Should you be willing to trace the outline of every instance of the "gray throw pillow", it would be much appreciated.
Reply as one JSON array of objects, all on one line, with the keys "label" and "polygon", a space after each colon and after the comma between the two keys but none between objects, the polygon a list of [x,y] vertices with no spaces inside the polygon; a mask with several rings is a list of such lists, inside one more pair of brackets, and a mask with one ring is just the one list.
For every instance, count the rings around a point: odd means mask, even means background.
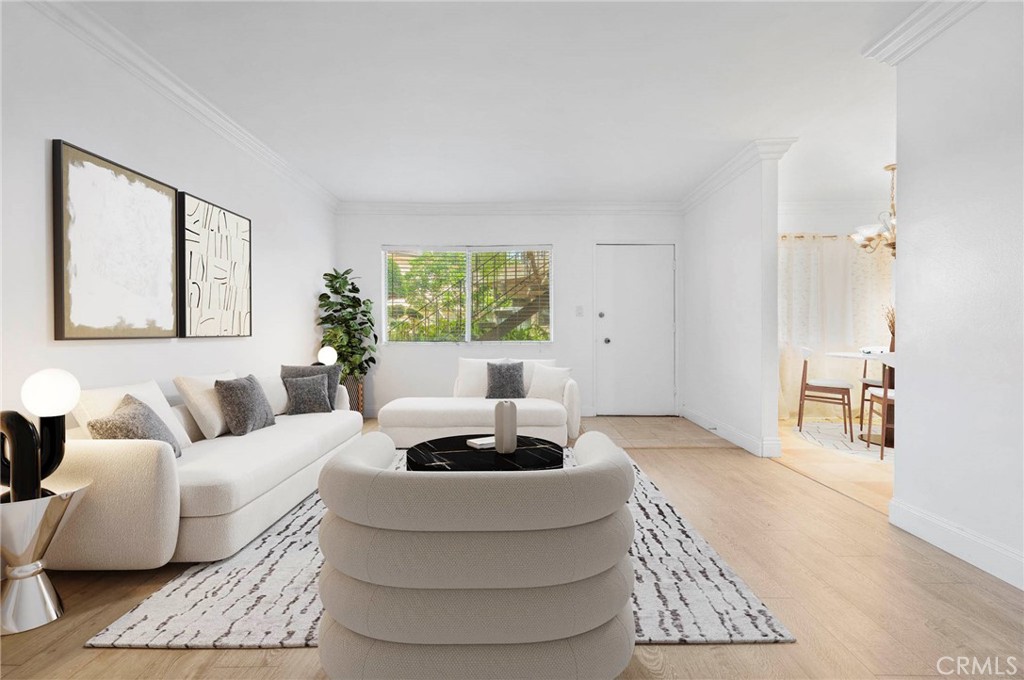
[{"label": "gray throw pillow", "polygon": [[525,398],[526,394],[524,379],[524,370],[522,362],[487,362],[487,388],[486,399],[510,399]]},{"label": "gray throw pillow", "polygon": [[324,375],[327,377],[327,394],[331,410],[335,408],[337,392],[343,368],[339,363],[334,365],[306,366],[287,366],[283,365],[281,368],[281,379]]},{"label": "gray throw pillow", "polygon": [[284,378],[283,382],[288,394],[288,408],[287,415],[329,412],[333,410],[328,398],[328,377],[321,374],[307,377],[289,378]]},{"label": "gray throw pillow", "polygon": [[151,407],[130,394],[126,394],[117,407],[109,416],[88,421],[87,428],[94,439],[131,439],[164,441],[171,445],[176,458],[181,456],[180,445],[170,429]]},{"label": "gray throw pillow", "polygon": [[275,424],[273,410],[257,378],[253,374],[249,376],[232,380],[216,380],[214,386],[229,433],[238,436]]}]

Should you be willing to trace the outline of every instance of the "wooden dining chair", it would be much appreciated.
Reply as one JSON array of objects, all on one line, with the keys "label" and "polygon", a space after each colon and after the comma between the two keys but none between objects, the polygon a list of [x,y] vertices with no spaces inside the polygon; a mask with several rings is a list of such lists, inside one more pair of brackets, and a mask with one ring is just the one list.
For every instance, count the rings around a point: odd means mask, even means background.
[{"label": "wooden dining chair", "polygon": [[844,434],[849,434],[851,444],[853,440],[852,411],[852,384],[842,380],[826,378],[808,378],[808,369],[809,359],[813,354],[813,350],[804,346],[801,350],[803,362],[798,419],[798,430],[802,431],[805,406],[806,401],[840,405],[843,413]]},{"label": "wooden dining chair", "polygon": [[883,359],[883,372],[882,387],[870,387],[868,391],[870,400],[869,409],[868,429],[865,438],[867,449],[871,446],[872,423],[876,404],[879,408],[881,419],[880,459],[884,461],[884,456],[888,431],[895,429],[894,418],[889,418],[890,405],[895,410],[896,391],[894,387],[895,370],[892,366],[886,365]]},{"label": "wooden dining chair", "polygon": [[880,388],[883,386],[883,380],[876,378],[869,378],[867,374],[869,361],[865,360],[863,364],[862,376],[860,380],[861,385],[861,389],[858,420],[859,420],[859,431],[863,432],[864,424],[863,416],[865,403],[870,404],[868,393],[869,388],[875,387]]}]

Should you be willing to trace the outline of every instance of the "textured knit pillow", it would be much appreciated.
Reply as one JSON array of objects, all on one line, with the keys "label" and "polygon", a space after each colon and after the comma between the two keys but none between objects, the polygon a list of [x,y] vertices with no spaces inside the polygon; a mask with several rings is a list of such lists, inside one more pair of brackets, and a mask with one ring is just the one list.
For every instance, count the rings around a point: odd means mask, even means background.
[{"label": "textured knit pillow", "polygon": [[486,399],[514,399],[526,397],[524,383],[522,362],[487,362],[487,388]]},{"label": "textured knit pillow", "polygon": [[288,408],[287,415],[328,412],[333,411],[328,396],[328,376],[322,374],[312,376],[292,378],[284,378],[283,381],[288,394]]},{"label": "textured knit pillow", "polygon": [[175,437],[180,449],[188,447],[192,442],[186,430],[156,382],[152,380],[144,383],[82,390],[79,400],[72,413],[77,424],[88,433],[88,421],[111,415],[120,404],[126,394],[130,394],[150,407],[158,415]]},{"label": "textured knit pillow", "polygon": [[327,392],[330,408],[333,410],[335,406],[337,393],[343,367],[337,363],[333,365],[311,366],[281,366],[281,379],[324,375],[327,377]]},{"label": "textured knit pillow", "polygon": [[215,389],[226,423],[231,434],[238,436],[275,424],[275,420],[273,410],[259,381],[253,374],[249,376],[232,380],[215,380]]},{"label": "textured knit pillow", "polygon": [[126,394],[112,414],[108,416],[88,421],[87,427],[93,439],[130,439],[163,441],[171,445],[176,458],[181,456],[181,449],[174,435],[165,423],[150,406],[130,394]]}]

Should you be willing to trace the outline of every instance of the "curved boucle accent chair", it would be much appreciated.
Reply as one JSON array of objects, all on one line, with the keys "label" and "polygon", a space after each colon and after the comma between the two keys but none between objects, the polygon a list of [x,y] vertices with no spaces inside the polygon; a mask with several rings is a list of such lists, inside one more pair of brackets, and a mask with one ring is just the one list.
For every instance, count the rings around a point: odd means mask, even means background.
[{"label": "curved boucle accent chair", "polygon": [[396,453],[394,443],[382,433],[370,433],[363,437],[356,448],[327,462],[319,476],[319,492],[326,506],[339,517],[365,526],[406,531],[517,531],[549,529],[584,524],[612,515],[627,502],[632,492],[634,480],[631,462],[622,450],[600,432],[589,432],[581,436],[574,449],[578,466],[559,469],[522,472],[425,472],[411,474],[407,471],[391,469]]},{"label": "curved boucle accent chair", "polygon": [[515,541],[508,540],[507,531],[454,532],[401,531],[369,527],[349,522],[330,512],[325,514],[319,529],[320,548],[326,559],[337,570],[351,577],[373,584],[403,588],[485,588],[493,581],[492,574],[500,570],[504,572],[504,588],[527,588],[561,584],[593,576],[614,566],[632,545],[635,524],[629,509],[625,505],[613,514],[592,522],[571,527],[518,532]]},{"label": "curved boucle accent chair", "polygon": [[593,577],[559,585],[531,588],[503,588],[495,578],[490,588],[399,588],[375,585],[351,578],[327,566],[321,572],[320,593],[326,613],[351,631],[379,640],[421,644],[470,644],[539,642],[582,634],[609,621],[626,605],[632,592],[634,576],[630,559],[624,556],[616,566]]},{"label": "curved boucle accent chair", "polygon": [[320,526],[320,542],[325,561],[319,588],[325,609],[320,636],[320,660],[329,678],[615,678],[630,661],[635,637],[630,601],[635,577],[628,555],[635,524],[627,506],[635,480],[630,459],[604,435],[596,432],[581,435],[574,450],[577,466],[554,470],[503,472],[413,472],[394,469],[395,445],[385,434],[370,433],[324,465],[318,487],[328,510]]},{"label": "curved boucle accent chair", "polygon": [[329,678],[393,678],[427,680],[508,680],[564,679],[587,680],[616,677],[629,662],[634,647],[635,633],[632,608],[628,604],[610,621],[582,635],[544,642],[521,644],[491,644],[427,645],[386,642],[355,634],[326,615],[321,620],[319,635],[319,652],[322,665]]}]

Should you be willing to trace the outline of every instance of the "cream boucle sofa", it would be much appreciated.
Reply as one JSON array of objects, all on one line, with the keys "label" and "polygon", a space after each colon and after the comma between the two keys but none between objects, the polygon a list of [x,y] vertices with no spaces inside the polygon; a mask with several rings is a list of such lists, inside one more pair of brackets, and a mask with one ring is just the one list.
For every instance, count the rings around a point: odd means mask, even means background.
[{"label": "cream boucle sofa", "polygon": [[[486,434],[494,432],[494,412],[496,400],[486,398],[486,382],[468,380],[465,373],[467,362],[486,364],[486,360],[474,360],[460,359],[460,372],[456,379],[453,397],[403,397],[390,402],[382,407],[378,414],[379,429],[393,440],[398,448],[407,448],[427,440],[464,434]],[[580,422],[580,394],[578,384],[571,377],[565,384],[560,399],[534,398],[512,399],[517,407],[517,432],[522,435],[537,437],[562,445],[579,436]],[[533,365],[554,366],[555,360],[523,360],[525,388],[530,391]]]},{"label": "cream boucle sofa", "polygon": [[96,440],[68,438],[64,462],[45,484],[52,489],[71,488],[90,482],[77,508],[65,518],[47,553],[48,569],[94,570],[150,569],[171,562],[200,562],[220,560],[238,551],[316,489],[318,474],[326,461],[361,435],[362,415],[349,410],[346,390],[339,389],[337,411],[276,417],[276,424],[239,437],[226,435],[207,441],[184,405],[173,409],[193,443],[176,459],[169,443],[147,440]]},{"label": "cream boucle sofa", "polygon": [[630,599],[635,578],[628,554],[635,525],[627,505],[635,477],[628,457],[603,434],[590,431],[579,438],[574,450],[578,465],[555,470],[519,472],[413,472],[392,469],[397,448],[382,433],[370,433],[324,466],[318,485],[327,510],[320,526],[320,544],[325,560],[319,587],[325,611],[321,624],[318,654],[329,678],[612,678],[628,665],[636,639]]}]

